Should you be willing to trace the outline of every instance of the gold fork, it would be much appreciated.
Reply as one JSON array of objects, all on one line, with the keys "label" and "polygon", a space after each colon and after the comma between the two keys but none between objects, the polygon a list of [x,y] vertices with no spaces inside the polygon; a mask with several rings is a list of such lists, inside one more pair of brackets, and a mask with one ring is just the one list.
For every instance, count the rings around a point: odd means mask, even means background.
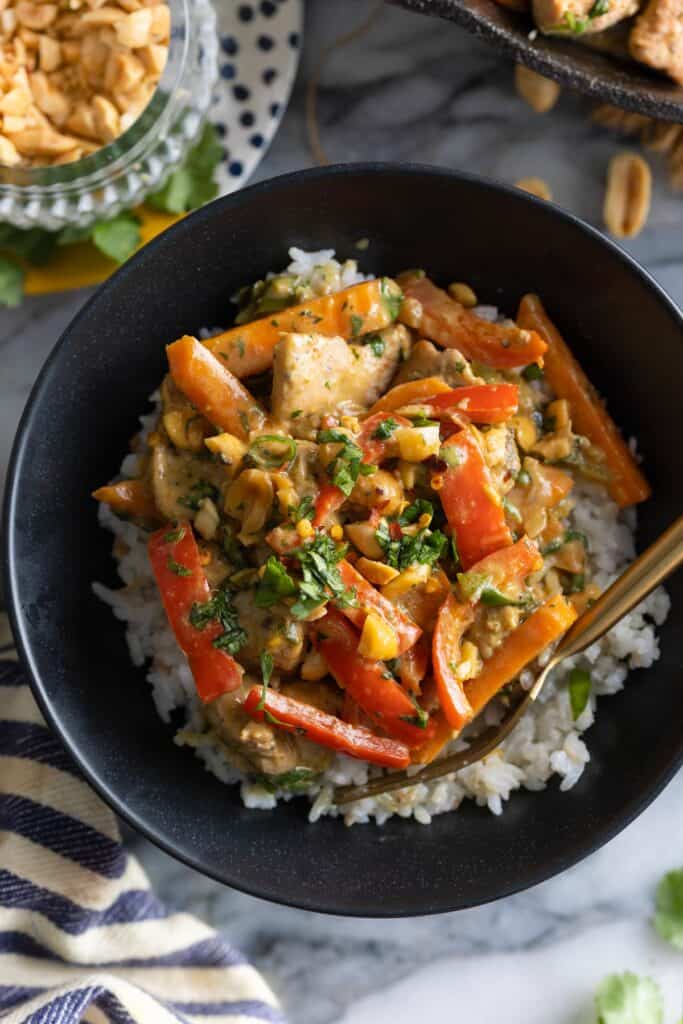
[{"label": "gold fork", "polygon": [[488,728],[472,740],[467,749],[431,763],[418,771],[409,769],[374,779],[360,786],[343,786],[334,790],[332,802],[340,805],[449,775],[480,760],[495,749],[512,730],[539,695],[548,677],[564,659],[580,653],[600,638],[639,603],[660,583],[683,563],[683,516],[681,516],[644,552],[627,569],[573,625],[567,632],[529,690],[520,693],[499,724]]}]

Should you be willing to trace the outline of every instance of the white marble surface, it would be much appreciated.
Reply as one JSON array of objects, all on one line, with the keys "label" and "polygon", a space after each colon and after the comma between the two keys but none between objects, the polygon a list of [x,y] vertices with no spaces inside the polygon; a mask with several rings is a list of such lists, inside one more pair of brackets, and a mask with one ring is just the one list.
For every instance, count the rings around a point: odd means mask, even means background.
[{"label": "white marble surface", "polygon": [[[491,906],[436,918],[400,921],[360,921],[326,917],[270,905],[230,891],[181,866],[143,841],[131,840],[164,898],[175,906],[194,911],[225,930],[266,973],[295,1021],[301,1024],[400,1024],[418,1019],[460,1019],[483,1024],[582,1024],[594,1020],[591,995],[603,973],[626,968],[656,976],[667,994],[667,1024],[677,1024],[683,1013],[683,957],[660,942],[649,924],[656,881],[665,870],[683,865],[683,775],[679,775],[639,820],[599,852],[559,878]],[[542,175],[551,185],[558,202],[598,225],[606,161],[620,144],[587,121],[588,103],[567,94],[551,116],[536,117],[512,94],[510,65],[453,26],[387,8],[367,37],[336,53],[324,74],[321,101],[323,141],[331,159],[343,161],[362,158],[416,160],[464,168],[511,182],[524,175]],[[32,381],[52,345],[89,293],[31,299],[17,312],[0,311],[0,348],[4,370],[0,378],[0,482],[4,477],[12,435]],[[299,85],[278,136],[257,175],[261,177],[309,165],[303,114],[304,81],[324,42],[364,16],[367,0],[309,0],[306,39]],[[656,182],[652,214],[645,232],[628,247],[676,299],[683,304],[683,197],[671,194],[655,158]]]}]

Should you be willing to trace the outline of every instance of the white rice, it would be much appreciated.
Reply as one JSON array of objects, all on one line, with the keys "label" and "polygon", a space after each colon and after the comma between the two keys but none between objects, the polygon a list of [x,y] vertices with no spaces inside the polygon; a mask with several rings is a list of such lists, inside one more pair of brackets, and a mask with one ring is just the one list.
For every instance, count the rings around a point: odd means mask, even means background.
[{"label": "white rice", "polygon": [[[569,790],[578,780],[591,757],[581,735],[593,724],[598,696],[608,696],[622,689],[629,669],[649,668],[660,656],[655,627],[665,622],[671,604],[665,591],[660,587],[598,643],[565,664],[549,679],[540,697],[507,740],[493,754],[457,774],[337,808],[330,802],[334,786],[364,783],[377,769],[339,754],[328,770],[305,794],[311,802],[309,821],[315,821],[323,815],[343,816],[345,823],[384,822],[394,814],[428,824],[434,815],[455,810],[467,796],[497,815],[516,789],[542,790],[554,774],[560,778],[560,789]],[[126,635],[132,661],[137,667],[149,662],[147,676],[158,713],[166,723],[174,709],[184,712],[185,723],[176,736],[176,742],[193,746],[209,771],[226,784],[241,781],[242,799],[248,807],[269,810],[290,794],[272,794],[262,786],[246,780],[232,767],[223,750],[208,733],[191,674],[167,622],[148,560],[144,532],[115,516],[104,503],[99,508],[100,523],[117,537],[114,551],[123,588],[115,591],[95,582],[92,589],[126,625]],[[604,589],[634,558],[635,510],[622,513],[599,485],[582,484],[575,486],[571,528],[586,534],[593,579]],[[309,282],[316,291],[344,288],[364,280],[354,261],[336,262],[333,249],[310,253],[292,247],[287,271]],[[568,675],[574,666],[590,671],[591,693],[587,706],[574,722],[567,689]],[[154,393],[155,410],[141,418],[143,437],[152,429],[157,417],[159,395]],[[495,702],[484,712],[488,722],[495,722],[501,711]],[[127,456],[122,466],[124,476],[135,472],[134,456]],[[479,307],[478,312],[495,320],[496,307]],[[534,677],[533,669],[524,671],[521,684],[530,685]],[[449,751],[463,746],[462,738],[453,742]]]}]

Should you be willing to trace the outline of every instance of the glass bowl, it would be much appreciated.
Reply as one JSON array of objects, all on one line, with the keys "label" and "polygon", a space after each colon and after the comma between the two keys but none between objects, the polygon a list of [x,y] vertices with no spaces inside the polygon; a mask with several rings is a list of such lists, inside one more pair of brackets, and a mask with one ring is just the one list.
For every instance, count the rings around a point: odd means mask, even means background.
[{"label": "glass bowl", "polygon": [[96,220],[105,219],[142,201],[146,194],[160,187],[197,138],[210,106],[212,90],[217,76],[217,40],[215,12],[209,0],[167,0],[171,11],[171,32],[167,64],[149,104],[132,126],[114,141],[88,156],[69,164],[29,168],[0,166],[0,222],[8,222],[20,228],[40,227],[56,231],[67,225],[84,227]]}]

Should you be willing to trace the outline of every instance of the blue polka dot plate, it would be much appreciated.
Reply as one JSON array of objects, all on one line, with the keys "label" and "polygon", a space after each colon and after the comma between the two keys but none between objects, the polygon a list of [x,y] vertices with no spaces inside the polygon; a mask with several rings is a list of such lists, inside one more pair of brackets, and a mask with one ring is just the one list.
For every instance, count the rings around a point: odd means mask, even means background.
[{"label": "blue polka dot plate", "polygon": [[225,159],[216,172],[221,194],[231,193],[246,182],[264,155],[277,129],[286,107],[297,69],[303,21],[303,0],[254,0],[247,2],[232,0],[215,0],[219,37],[219,76],[210,117],[225,142]]}]

